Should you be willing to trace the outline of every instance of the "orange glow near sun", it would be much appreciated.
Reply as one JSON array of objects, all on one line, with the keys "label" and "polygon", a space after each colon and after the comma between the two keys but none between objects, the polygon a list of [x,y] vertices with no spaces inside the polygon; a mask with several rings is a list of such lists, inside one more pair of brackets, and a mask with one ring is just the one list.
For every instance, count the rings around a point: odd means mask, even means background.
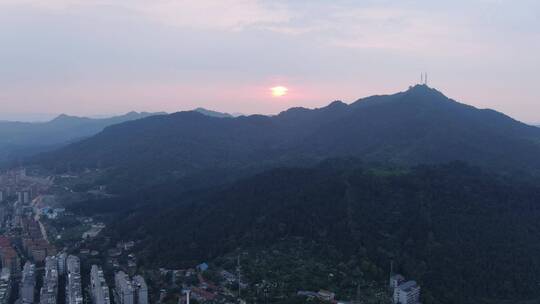
[{"label": "orange glow near sun", "polygon": [[283,86],[275,86],[270,89],[273,97],[281,97],[287,94],[288,90],[289,89]]}]

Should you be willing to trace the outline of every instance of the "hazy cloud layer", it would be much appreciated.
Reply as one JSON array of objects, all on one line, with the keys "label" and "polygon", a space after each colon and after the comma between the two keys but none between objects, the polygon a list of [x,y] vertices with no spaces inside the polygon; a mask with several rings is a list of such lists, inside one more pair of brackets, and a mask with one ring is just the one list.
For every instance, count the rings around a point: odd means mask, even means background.
[{"label": "hazy cloud layer", "polygon": [[[481,107],[491,107],[528,121],[540,121],[539,101],[540,35],[540,3],[536,1],[506,1],[502,0],[412,1],[291,1],[203,0],[191,1],[95,0],[0,0],[0,104],[4,113],[48,113],[65,112],[77,114],[114,113],[131,110],[172,111],[202,106],[219,110],[272,113],[293,105],[320,106],[334,99],[349,101],[367,95],[401,90],[416,81],[421,71],[428,71],[433,84],[451,96]],[[289,86],[290,96],[272,100],[267,88],[278,84]]]}]

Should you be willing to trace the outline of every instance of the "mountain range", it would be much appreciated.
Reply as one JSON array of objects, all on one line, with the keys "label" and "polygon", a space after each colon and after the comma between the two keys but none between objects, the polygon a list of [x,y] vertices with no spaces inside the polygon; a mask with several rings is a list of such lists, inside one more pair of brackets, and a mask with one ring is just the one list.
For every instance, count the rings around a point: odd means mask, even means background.
[{"label": "mountain range", "polygon": [[445,162],[459,160],[506,172],[523,172],[537,174],[540,170],[540,129],[522,123],[494,110],[476,108],[454,101],[436,90],[425,85],[416,85],[403,92],[360,99],[350,104],[337,101],[319,109],[293,108],[274,116],[253,115],[233,118],[210,116],[193,111],[154,116],[110,126],[96,135],[39,157],[36,162],[58,170],[93,168],[105,169],[113,180],[118,181],[121,175],[130,180],[129,185],[156,183],[166,180],[191,178],[197,176],[227,180],[242,172],[257,172],[268,168],[290,164],[299,165],[311,165],[327,158],[355,156],[369,162],[386,162],[402,165]]},{"label": "mountain range", "polygon": [[35,122],[37,123],[23,122],[0,121],[0,161],[19,159],[29,155],[55,149],[68,144],[96,134],[102,130],[107,126],[163,113],[144,113],[131,112],[124,115],[107,118],[91,118],[71,116],[63,114],[48,122]]}]

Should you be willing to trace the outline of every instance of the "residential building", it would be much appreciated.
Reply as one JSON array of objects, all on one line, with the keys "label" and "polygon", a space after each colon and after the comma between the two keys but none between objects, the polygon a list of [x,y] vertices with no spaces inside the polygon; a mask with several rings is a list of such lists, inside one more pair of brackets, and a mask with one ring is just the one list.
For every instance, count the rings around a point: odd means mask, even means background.
[{"label": "residential building", "polygon": [[110,304],[110,299],[109,288],[106,283],[103,271],[100,267],[96,265],[92,265],[91,272],[91,283],[90,281],[91,290],[92,304]]},{"label": "residential building", "polygon": [[133,278],[132,286],[133,285],[135,293],[135,304],[148,304],[148,288],[146,283],[143,277],[139,275],[138,275]]},{"label": "residential building", "polygon": [[43,285],[40,291],[40,304],[56,304],[58,296],[58,265],[56,257],[48,256],[45,260],[45,273],[43,281]]},{"label": "residential building", "polygon": [[11,278],[10,269],[8,268],[3,268],[0,275],[0,304],[8,304],[10,300],[11,292]]},{"label": "residential building", "polygon": [[395,304],[418,304],[420,299],[420,286],[414,281],[409,281],[400,284],[394,289],[393,300]]},{"label": "residential building", "polygon": [[58,267],[58,271],[60,275],[65,275],[66,273],[66,266],[67,254],[65,253],[59,253],[57,257]]},{"label": "residential building", "polygon": [[122,271],[120,271],[115,274],[115,304],[134,304],[134,292],[133,288],[132,283],[127,274]]},{"label": "residential building", "polygon": [[23,304],[29,304],[34,303],[34,296],[36,284],[36,278],[35,265],[29,262],[26,262],[23,268],[22,277],[20,285],[20,292],[19,290],[21,302]]},{"label": "residential building", "polygon": [[66,269],[67,273],[66,284],[66,304],[82,304],[83,300],[81,281],[80,266],[80,261],[78,257],[73,255],[69,255],[66,259]]},{"label": "residential building", "polygon": [[143,277],[139,275],[133,277],[133,280],[130,280],[129,276],[122,271],[118,271],[115,276],[115,302],[118,304],[148,304],[148,288],[146,283]]}]

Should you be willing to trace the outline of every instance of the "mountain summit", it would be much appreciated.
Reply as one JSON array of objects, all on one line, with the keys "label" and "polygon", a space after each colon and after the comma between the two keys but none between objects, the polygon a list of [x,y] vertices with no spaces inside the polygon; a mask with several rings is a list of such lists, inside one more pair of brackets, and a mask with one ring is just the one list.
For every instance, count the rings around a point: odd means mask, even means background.
[{"label": "mountain summit", "polygon": [[423,85],[416,85],[403,92],[360,99],[349,105],[338,101],[318,109],[293,108],[274,116],[253,115],[227,119],[222,119],[194,112],[180,112],[169,115],[156,116],[112,126],[97,135],[41,157],[39,161],[43,164],[60,168],[69,164],[73,168],[99,167],[104,168],[121,168],[135,172],[145,172],[145,181],[151,180],[151,176],[163,178],[169,174],[182,177],[191,176],[214,170],[248,170],[291,163],[298,164],[308,164],[332,157],[354,156],[369,161],[381,161],[402,164],[437,163],[460,160],[499,170],[511,171],[522,170],[536,173],[540,172],[540,129],[524,124],[496,111],[480,109],[454,101],[433,88]]}]

